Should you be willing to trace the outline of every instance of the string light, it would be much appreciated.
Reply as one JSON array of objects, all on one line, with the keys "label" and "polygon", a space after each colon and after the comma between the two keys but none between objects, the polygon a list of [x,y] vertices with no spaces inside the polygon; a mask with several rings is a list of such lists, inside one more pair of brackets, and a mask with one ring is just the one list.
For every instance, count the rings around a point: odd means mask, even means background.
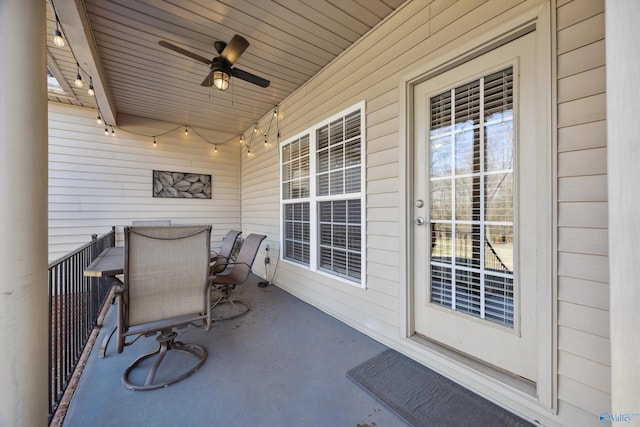
[{"label": "string light", "polygon": [[91,75],[90,77],[90,81],[88,91],[88,95],[90,96],[94,96],[95,93],[93,85]]},{"label": "string light", "polygon": [[[157,148],[157,137],[163,136],[175,132],[184,127],[185,136],[189,134],[189,125],[180,125],[176,127],[158,135],[147,135],[128,130],[119,129],[125,132],[144,137],[149,137],[153,139],[153,146]],[[268,145],[268,133],[263,133],[259,126],[258,122],[254,122],[254,132],[252,132],[249,141],[245,141],[244,134],[239,135],[240,144],[246,143],[247,147],[247,154],[251,156],[251,146],[254,133],[260,132],[264,138],[264,142],[265,146]],[[203,136],[195,129],[191,126],[191,130],[201,139],[214,146],[214,152],[218,153],[218,149],[217,145],[230,142],[236,138],[235,136],[223,142],[218,141],[214,142],[209,140]],[[111,135],[115,137],[115,131],[113,125],[105,124],[105,130],[104,128],[105,135],[109,135],[109,127],[111,130]],[[97,118],[98,125],[104,122],[99,111]],[[269,130],[271,129],[271,125],[273,121],[273,117],[269,124]],[[274,114],[274,116],[277,122],[277,114]],[[278,131],[278,139],[279,137],[279,129]]]},{"label": "string light", "polygon": [[77,66],[77,75],[74,83],[77,88],[82,88],[83,86],[82,75],[81,77],[80,71],[80,67],[78,63]]},{"label": "string light", "polygon": [[56,30],[55,28],[53,35],[54,33],[53,41],[56,46],[61,48],[64,47],[65,43],[61,33],[59,29],[57,18],[57,15],[56,17]]}]

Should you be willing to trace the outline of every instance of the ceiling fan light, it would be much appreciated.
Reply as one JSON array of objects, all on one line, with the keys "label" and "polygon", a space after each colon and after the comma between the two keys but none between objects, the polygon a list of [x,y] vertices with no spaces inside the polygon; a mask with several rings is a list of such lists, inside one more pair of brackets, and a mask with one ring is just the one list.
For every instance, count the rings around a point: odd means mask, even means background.
[{"label": "ceiling fan light", "polygon": [[229,85],[230,75],[223,71],[214,71],[213,74],[213,83],[215,87],[219,90],[224,91],[228,89]]}]

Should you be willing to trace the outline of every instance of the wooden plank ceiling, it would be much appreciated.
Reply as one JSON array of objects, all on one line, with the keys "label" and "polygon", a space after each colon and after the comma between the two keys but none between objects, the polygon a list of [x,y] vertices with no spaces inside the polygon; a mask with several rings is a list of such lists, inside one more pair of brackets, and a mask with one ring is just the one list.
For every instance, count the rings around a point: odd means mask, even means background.
[{"label": "wooden plank ceiling", "polygon": [[[57,15],[68,43],[62,48],[56,47],[48,36],[49,67],[67,90],[63,95],[50,93],[49,100],[99,108],[103,116],[119,122],[123,115],[140,117],[215,131],[220,140],[240,134],[344,51],[402,4],[403,0],[95,0],[48,0],[47,34],[54,34]],[[200,85],[209,72],[207,65],[160,46],[157,42],[164,40],[209,59],[218,55],[214,47],[214,41],[229,41],[236,34],[243,36],[251,43],[233,66],[270,80],[269,87],[263,88],[232,77],[230,89],[223,92]],[[86,87],[78,90],[73,84],[77,71],[76,59],[86,83],[90,77],[96,90],[96,97],[87,96]]]}]

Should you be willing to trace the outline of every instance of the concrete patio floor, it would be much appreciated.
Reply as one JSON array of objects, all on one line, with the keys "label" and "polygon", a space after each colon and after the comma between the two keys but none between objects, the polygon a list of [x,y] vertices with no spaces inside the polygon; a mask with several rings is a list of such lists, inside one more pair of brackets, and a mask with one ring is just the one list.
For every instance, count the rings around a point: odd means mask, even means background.
[{"label": "concrete patio floor", "polygon": [[273,285],[263,288],[256,287],[259,278],[254,277],[236,290],[236,296],[251,303],[251,311],[242,317],[214,323],[210,331],[190,327],[179,331],[179,340],[202,345],[208,350],[208,359],[199,371],[184,380],[162,389],[147,391],[130,391],[121,384],[121,376],[127,365],[140,355],[156,347],[155,338],[143,338],[118,355],[115,350],[115,342],[111,340],[104,360],[98,357],[99,344],[115,325],[115,305],[110,308],[63,421],[63,427],[110,426],[253,426],[323,426],[384,427],[407,426],[404,422],[346,376],[349,370],[388,348]]}]

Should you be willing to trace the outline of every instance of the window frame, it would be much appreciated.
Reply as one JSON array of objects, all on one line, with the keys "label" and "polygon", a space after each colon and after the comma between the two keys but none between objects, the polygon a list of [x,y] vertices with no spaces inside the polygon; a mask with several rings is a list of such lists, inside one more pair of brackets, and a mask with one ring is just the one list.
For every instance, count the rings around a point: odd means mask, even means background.
[{"label": "window frame", "polygon": [[[343,283],[365,289],[366,285],[366,144],[366,104],[363,100],[314,124],[279,144],[280,204],[280,261],[303,268]],[[318,171],[317,158],[318,144],[317,131],[339,119],[344,119],[351,114],[360,111],[360,189],[356,192],[344,192],[340,194],[318,195]],[[320,202],[360,200],[360,279],[321,269],[319,260],[320,252],[320,221],[318,211]],[[308,197],[286,199],[284,194],[283,157],[283,148],[288,145],[306,136],[307,134],[309,139],[309,193]],[[285,232],[284,224],[286,204],[307,203],[309,207],[309,265],[284,258]],[[344,164],[342,170],[348,169]]]}]

